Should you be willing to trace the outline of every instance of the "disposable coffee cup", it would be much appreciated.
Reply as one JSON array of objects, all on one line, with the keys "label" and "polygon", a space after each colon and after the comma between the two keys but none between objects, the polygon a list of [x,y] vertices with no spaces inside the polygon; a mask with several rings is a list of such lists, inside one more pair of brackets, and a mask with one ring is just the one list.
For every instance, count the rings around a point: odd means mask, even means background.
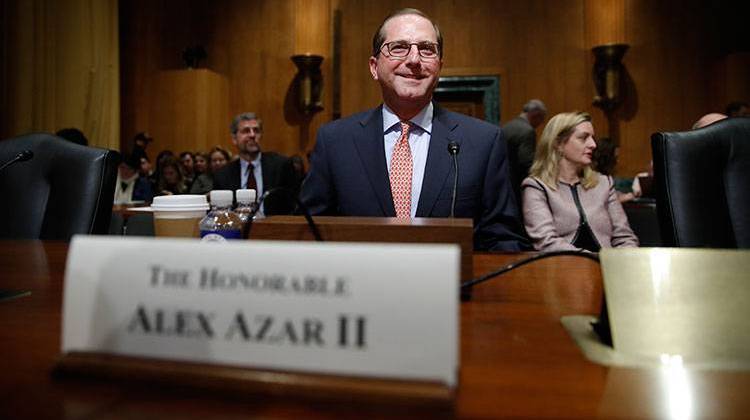
[{"label": "disposable coffee cup", "polygon": [[155,235],[158,237],[187,237],[200,238],[199,223],[209,209],[209,205],[205,195],[168,195],[155,197],[151,205],[151,210],[153,211]]}]

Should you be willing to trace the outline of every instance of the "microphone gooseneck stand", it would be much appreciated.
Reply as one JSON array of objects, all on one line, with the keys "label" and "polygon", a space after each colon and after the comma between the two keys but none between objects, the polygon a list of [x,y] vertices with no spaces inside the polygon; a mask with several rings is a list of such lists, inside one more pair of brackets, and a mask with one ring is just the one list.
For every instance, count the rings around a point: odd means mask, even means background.
[{"label": "microphone gooseneck stand", "polygon": [[0,172],[4,171],[7,168],[15,164],[15,163],[27,161],[34,157],[34,153],[30,150],[24,150],[7,162],[1,165],[0,166]]},{"label": "microphone gooseneck stand", "polygon": [[457,156],[460,150],[459,144],[453,141],[450,141],[447,147],[448,153],[453,157],[454,171],[454,179],[450,212],[450,218],[454,218],[454,215],[456,199],[458,183],[458,165]]}]

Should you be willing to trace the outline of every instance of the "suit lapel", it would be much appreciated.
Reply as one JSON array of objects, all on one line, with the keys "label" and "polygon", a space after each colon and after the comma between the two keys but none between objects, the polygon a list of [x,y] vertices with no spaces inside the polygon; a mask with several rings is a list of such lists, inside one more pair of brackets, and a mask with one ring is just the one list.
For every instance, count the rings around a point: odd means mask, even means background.
[{"label": "suit lapel", "polygon": [[395,217],[395,210],[392,198],[384,149],[382,109],[382,105],[368,113],[359,121],[361,129],[356,132],[354,138],[354,144],[369,181],[375,193],[384,216]]},{"label": "suit lapel", "polygon": [[435,104],[432,131],[420,196],[416,214],[417,217],[426,217],[430,215],[439,195],[449,176],[452,172],[452,166],[451,157],[448,152],[447,146],[450,141],[455,141],[460,144],[460,139],[456,138],[453,132],[457,126],[456,122],[452,121],[444,110]]}]

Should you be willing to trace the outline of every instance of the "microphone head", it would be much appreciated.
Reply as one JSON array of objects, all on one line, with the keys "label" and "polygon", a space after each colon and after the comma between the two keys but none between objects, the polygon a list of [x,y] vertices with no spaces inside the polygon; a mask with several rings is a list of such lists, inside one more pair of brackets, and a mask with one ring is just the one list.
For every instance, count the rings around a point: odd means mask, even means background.
[{"label": "microphone head", "polygon": [[457,155],[460,149],[460,148],[459,144],[453,141],[451,141],[450,143],[449,141],[447,148],[448,152],[452,155]]},{"label": "microphone head", "polygon": [[24,150],[18,154],[16,158],[17,158],[19,162],[27,161],[33,158],[34,154],[31,150]]}]

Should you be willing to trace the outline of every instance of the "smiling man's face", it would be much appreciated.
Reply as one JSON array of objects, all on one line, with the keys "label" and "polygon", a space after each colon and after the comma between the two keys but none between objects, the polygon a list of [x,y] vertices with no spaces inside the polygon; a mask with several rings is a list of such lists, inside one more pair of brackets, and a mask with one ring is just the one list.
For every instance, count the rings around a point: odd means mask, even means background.
[{"label": "smiling man's face", "polygon": [[[440,70],[442,66],[442,59],[438,57],[431,59],[425,59],[420,56],[416,45],[411,45],[409,53],[406,57],[398,58],[389,56],[387,48],[383,46],[377,56],[370,57],[369,62],[370,71],[374,79],[380,83],[384,101],[401,119],[409,119],[429,103],[438,80]],[[426,42],[437,43],[437,35],[433,26],[429,20],[417,15],[401,15],[388,20],[383,28],[385,36],[384,44],[396,41],[404,41],[408,43],[419,43]]]}]

